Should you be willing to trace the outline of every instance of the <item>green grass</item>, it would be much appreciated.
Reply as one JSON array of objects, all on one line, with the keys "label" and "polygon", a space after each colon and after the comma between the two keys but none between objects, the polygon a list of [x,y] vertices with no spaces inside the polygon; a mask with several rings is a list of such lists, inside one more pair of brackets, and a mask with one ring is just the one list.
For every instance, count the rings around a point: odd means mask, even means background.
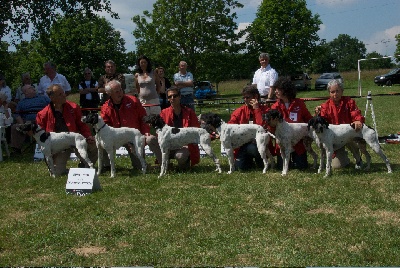
[{"label": "green grass", "polygon": [[[55,179],[49,177],[44,162],[33,162],[33,152],[18,158],[6,158],[0,165],[0,266],[132,266],[141,265],[170,266],[381,266],[400,266],[400,212],[399,145],[385,144],[381,146],[391,161],[394,173],[388,175],[383,161],[373,154],[373,161],[370,172],[355,170],[353,166],[340,170],[334,170],[332,178],[324,179],[312,169],[304,171],[290,170],[288,177],[281,177],[280,170],[270,170],[264,175],[258,170],[227,175],[228,165],[226,157],[220,157],[224,174],[216,174],[211,159],[205,158],[189,172],[182,173],[172,169],[165,178],[157,179],[159,170],[151,168],[144,177],[137,171],[131,171],[127,158],[117,158],[117,178],[111,179],[108,172],[99,177],[103,190],[84,197],[65,195],[66,176]],[[400,120],[398,116],[399,96],[376,96],[373,100],[379,134],[384,135],[398,132]],[[219,89],[226,95],[238,96],[246,81],[222,82]],[[400,92],[400,85],[389,88],[377,87],[366,82],[366,89],[377,93],[390,92]],[[226,107],[209,105],[204,107],[203,111],[215,111],[228,118]],[[299,92],[298,97],[311,97],[326,96],[326,92]],[[357,83],[345,89],[347,95],[356,95],[357,87]],[[356,98],[357,103],[364,112],[366,98]],[[307,105],[311,110],[322,101],[308,101]],[[219,141],[213,141],[213,147],[219,152]],[[148,165],[154,164],[154,157],[147,157]],[[74,168],[78,163],[71,161],[69,165]],[[369,115],[366,123],[373,124]],[[345,76],[349,84],[353,83]]]}]

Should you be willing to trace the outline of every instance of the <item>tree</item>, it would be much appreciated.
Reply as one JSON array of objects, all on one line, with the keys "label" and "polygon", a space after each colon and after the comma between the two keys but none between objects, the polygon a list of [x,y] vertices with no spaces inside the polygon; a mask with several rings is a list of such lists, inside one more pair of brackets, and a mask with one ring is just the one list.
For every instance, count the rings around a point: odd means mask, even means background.
[{"label": "tree", "polygon": [[321,23],[318,15],[313,16],[311,11],[307,9],[305,0],[283,0],[279,1],[273,0],[263,0],[257,11],[255,19],[248,30],[247,42],[249,51],[256,62],[260,52],[266,52],[270,54],[271,58],[271,65],[281,74],[289,74],[298,70],[302,70],[307,67],[311,63],[316,45],[316,43],[319,39],[317,32]]},{"label": "tree", "polygon": [[312,62],[311,66],[310,71],[314,73],[320,73],[336,71],[335,66],[335,60],[332,55],[331,53],[331,49],[329,45],[326,41],[324,38],[316,48],[315,51],[315,55]]},{"label": "tree", "polygon": [[18,88],[21,84],[21,74],[24,73],[29,72],[34,83],[37,83],[43,74],[43,64],[46,60],[42,53],[43,49],[42,44],[36,40],[29,41],[23,41],[19,44],[16,45],[16,51],[10,52],[10,61],[12,64],[8,69],[7,76],[9,79],[10,88],[14,89]]},{"label": "tree", "polygon": [[366,54],[366,59],[371,59],[364,61],[360,61],[360,65],[361,69],[365,70],[384,69],[392,68],[393,66],[392,61],[391,63],[391,58],[382,58],[383,56],[375,51],[370,53]]},{"label": "tree", "polygon": [[357,70],[358,66],[357,65],[359,59],[365,58],[366,48],[364,43],[360,41],[356,38],[352,38],[346,34],[339,34],[339,36],[329,43],[331,49],[331,53],[335,61],[337,70],[342,72],[343,71]]},{"label": "tree", "polygon": [[121,37],[120,32],[115,30],[111,24],[104,18],[97,16],[98,15],[89,17],[82,14],[74,14],[76,15],[60,17],[53,24],[48,35],[42,35],[39,41],[43,44],[43,49],[41,52],[47,59],[57,64],[59,72],[66,76],[72,86],[76,87],[82,77],[82,72],[85,67],[89,67],[97,77],[104,73],[104,62],[110,58],[117,63],[118,72],[127,72],[125,49],[125,41]]},{"label": "tree", "polygon": [[[176,72],[179,61],[184,60],[188,63],[189,68],[194,74],[196,79],[206,78],[203,74],[209,74],[211,69],[209,63],[217,61],[220,53],[234,53],[239,49],[239,45],[235,43],[241,35],[234,34],[237,25],[234,21],[236,14],[232,10],[243,7],[237,0],[157,0],[152,13],[145,11],[143,16],[138,15],[132,18],[136,28],[133,33],[136,39],[137,51],[138,54],[145,54],[151,58],[154,63],[163,65],[168,71],[168,73]],[[219,72],[216,76],[223,76]]]},{"label": "tree", "polygon": [[110,13],[113,18],[118,18],[118,14],[112,12],[110,0],[77,0],[73,1],[57,0],[48,1],[28,0],[24,1],[18,0],[2,0],[0,4],[0,40],[6,35],[11,34],[12,39],[21,38],[22,34],[28,32],[31,26],[33,26],[35,33],[42,33],[47,31],[60,14],[65,14],[67,15],[84,13],[88,16],[90,16],[97,12],[104,11]]},{"label": "tree", "polygon": [[400,61],[400,34],[397,34],[395,37],[395,38],[397,42],[395,54],[396,55],[395,59],[396,57],[396,62],[399,63]]}]

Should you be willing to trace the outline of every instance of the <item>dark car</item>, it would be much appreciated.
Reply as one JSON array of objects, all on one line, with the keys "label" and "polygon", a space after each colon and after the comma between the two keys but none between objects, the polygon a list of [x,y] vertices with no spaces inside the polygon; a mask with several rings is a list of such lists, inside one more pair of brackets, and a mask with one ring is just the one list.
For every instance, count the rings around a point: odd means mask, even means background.
[{"label": "dark car", "polygon": [[336,72],[331,72],[333,73],[324,73],[316,80],[315,85],[315,90],[326,90],[329,82],[330,81],[334,79],[338,80],[341,83],[343,83],[343,78],[340,74]]},{"label": "dark car", "polygon": [[312,78],[306,73],[305,73],[299,72],[301,73],[296,73],[292,75],[291,76],[291,80],[292,82],[295,86],[298,91],[302,90],[306,90],[306,91],[311,89],[311,80]]},{"label": "dark car", "polygon": [[213,89],[213,86],[210,81],[200,81],[195,84],[195,95],[196,99],[210,99],[216,96],[217,92]]},{"label": "dark car", "polygon": [[394,84],[400,84],[400,68],[397,68],[392,70],[388,73],[383,75],[376,76],[374,79],[374,83],[379,86],[384,86],[382,85],[391,86]]}]

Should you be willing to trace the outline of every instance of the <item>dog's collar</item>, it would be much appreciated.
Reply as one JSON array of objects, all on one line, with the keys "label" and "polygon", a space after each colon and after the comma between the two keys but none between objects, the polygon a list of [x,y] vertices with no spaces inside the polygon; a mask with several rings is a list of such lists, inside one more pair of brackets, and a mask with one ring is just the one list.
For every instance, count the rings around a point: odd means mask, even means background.
[{"label": "dog's collar", "polygon": [[101,128],[98,128],[100,129],[96,132],[99,133],[101,129],[103,129],[106,125],[106,124],[105,122]]}]

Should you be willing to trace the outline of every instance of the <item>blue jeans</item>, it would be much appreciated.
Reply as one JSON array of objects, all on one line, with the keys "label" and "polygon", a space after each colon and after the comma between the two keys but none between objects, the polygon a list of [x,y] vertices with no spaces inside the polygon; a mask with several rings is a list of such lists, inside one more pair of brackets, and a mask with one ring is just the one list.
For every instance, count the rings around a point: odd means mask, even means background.
[{"label": "blue jeans", "polygon": [[181,100],[180,102],[181,104],[190,108],[194,111],[195,111],[194,100],[193,94],[189,94],[185,95],[181,95]]},{"label": "blue jeans", "polygon": [[240,170],[247,170],[256,167],[263,168],[264,164],[262,159],[259,153],[257,148],[257,144],[255,143],[250,142],[240,147],[237,157],[235,161],[235,167],[239,169]]}]

